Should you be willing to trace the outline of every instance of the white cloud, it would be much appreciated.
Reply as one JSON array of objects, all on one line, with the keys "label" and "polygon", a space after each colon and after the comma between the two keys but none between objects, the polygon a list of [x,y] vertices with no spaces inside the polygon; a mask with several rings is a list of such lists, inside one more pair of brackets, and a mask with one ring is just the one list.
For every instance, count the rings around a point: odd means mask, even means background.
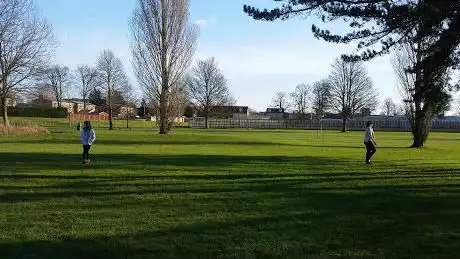
[{"label": "white cloud", "polygon": [[206,26],[208,23],[209,22],[205,19],[199,19],[193,22],[195,23],[195,24],[201,27]]}]

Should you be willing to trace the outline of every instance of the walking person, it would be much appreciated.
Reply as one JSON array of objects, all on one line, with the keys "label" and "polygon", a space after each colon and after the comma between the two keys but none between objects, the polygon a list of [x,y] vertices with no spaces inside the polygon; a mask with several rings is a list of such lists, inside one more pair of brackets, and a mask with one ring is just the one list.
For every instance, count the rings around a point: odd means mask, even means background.
[{"label": "walking person", "polygon": [[83,154],[82,156],[83,164],[89,164],[90,162],[89,152],[92,145],[96,139],[96,135],[94,130],[92,128],[90,121],[84,121],[83,129],[81,131],[81,141],[83,145]]},{"label": "walking person", "polygon": [[364,139],[364,143],[366,147],[367,152],[366,153],[366,161],[365,159],[366,164],[371,164],[370,159],[371,161],[372,156],[376,153],[376,144],[374,135],[373,124],[370,120],[366,124],[365,134]]}]

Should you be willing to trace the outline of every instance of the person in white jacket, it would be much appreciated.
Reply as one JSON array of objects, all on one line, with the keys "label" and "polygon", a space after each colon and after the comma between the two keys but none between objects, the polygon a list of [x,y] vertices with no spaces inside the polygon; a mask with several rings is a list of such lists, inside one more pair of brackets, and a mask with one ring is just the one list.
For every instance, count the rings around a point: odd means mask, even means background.
[{"label": "person in white jacket", "polygon": [[366,147],[367,152],[366,153],[366,161],[365,159],[366,164],[371,164],[370,160],[376,152],[376,144],[373,127],[373,123],[370,121],[368,121],[366,125],[364,140],[364,143]]},{"label": "person in white jacket", "polygon": [[89,152],[92,145],[96,139],[96,135],[94,130],[92,129],[90,121],[85,121],[84,124],[83,128],[81,131],[81,141],[83,145],[83,164],[88,164],[90,163]]}]

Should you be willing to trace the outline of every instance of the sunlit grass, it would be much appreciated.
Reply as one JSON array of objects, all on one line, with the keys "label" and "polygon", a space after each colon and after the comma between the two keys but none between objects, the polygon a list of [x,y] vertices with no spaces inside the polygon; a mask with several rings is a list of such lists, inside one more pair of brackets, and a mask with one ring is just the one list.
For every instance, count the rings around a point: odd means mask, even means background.
[{"label": "sunlit grass", "polygon": [[378,149],[373,167],[364,165],[364,150],[361,133],[346,133],[306,131],[200,130],[179,129],[167,136],[159,136],[156,131],[126,130],[113,132],[98,130],[92,166],[81,166],[80,147],[77,130],[55,129],[51,135],[35,137],[0,137],[0,258],[331,258],[456,258],[460,251],[460,201],[459,148],[460,134],[432,133],[426,148],[418,150],[405,148],[411,143],[409,133],[377,133]]}]

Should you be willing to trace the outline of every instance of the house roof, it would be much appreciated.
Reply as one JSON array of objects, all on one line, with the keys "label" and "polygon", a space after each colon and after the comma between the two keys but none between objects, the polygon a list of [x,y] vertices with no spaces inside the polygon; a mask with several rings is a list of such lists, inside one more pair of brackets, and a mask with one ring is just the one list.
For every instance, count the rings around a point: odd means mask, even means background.
[{"label": "house roof", "polygon": [[[72,99],[65,99],[62,101],[66,102],[78,104],[84,104],[84,100],[82,99],[74,98],[70,98]],[[90,105],[95,105],[93,104],[88,102],[85,104]]]}]

